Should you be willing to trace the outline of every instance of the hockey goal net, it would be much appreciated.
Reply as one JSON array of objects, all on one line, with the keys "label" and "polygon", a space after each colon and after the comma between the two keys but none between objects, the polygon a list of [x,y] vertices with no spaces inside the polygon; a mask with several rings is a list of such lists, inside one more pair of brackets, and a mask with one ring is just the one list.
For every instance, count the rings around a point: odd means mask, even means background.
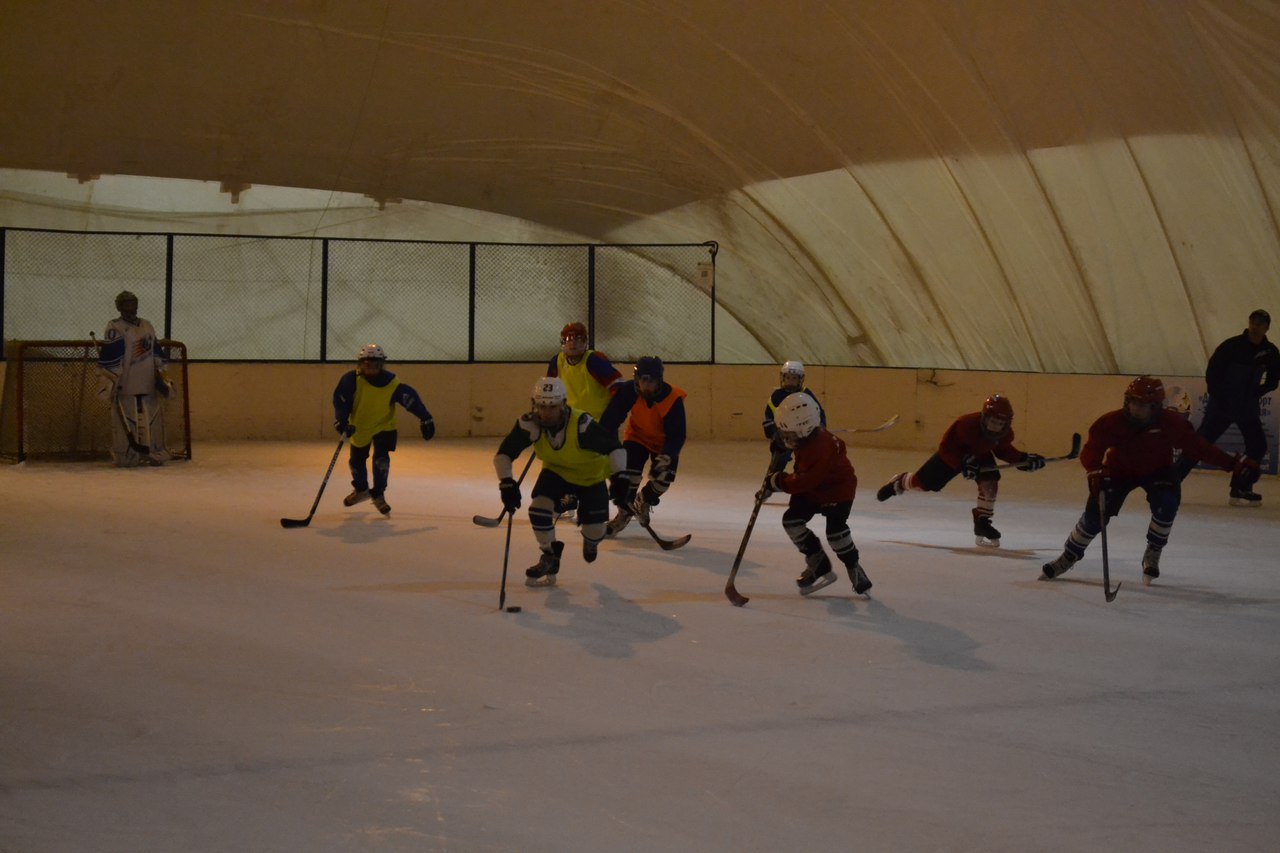
[{"label": "hockey goal net", "polygon": [[[5,348],[6,361],[3,400],[0,404],[0,461],[15,463],[28,459],[85,460],[109,458],[112,444],[110,401],[99,397],[98,341],[8,341]],[[185,344],[168,339],[157,342],[168,361],[167,376],[174,386],[168,398],[158,398],[163,407],[163,425],[166,450],[172,459],[191,459],[187,352]]]}]

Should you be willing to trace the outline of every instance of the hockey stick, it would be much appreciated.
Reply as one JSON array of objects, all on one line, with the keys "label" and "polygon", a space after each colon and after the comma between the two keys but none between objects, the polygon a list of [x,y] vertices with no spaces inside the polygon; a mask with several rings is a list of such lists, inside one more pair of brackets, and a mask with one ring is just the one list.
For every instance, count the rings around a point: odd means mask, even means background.
[{"label": "hockey stick", "polygon": [[513,514],[507,512],[507,521],[506,542],[504,550],[503,566],[499,602],[499,611],[503,610],[505,606],[506,590],[510,549],[511,535]]},{"label": "hockey stick", "polygon": [[[1069,452],[1063,455],[1054,457],[1048,457],[1044,459],[1044,463],[1048,463],[1075,459],[1078,457],[1081,447],[1081,435],[1073,432],[1071,448]],[[979,472],[987,472],[1010,468],[1015,468],[1026,463],[1020,462],[1007,462],[989,466],[985,466],[979,469]]]},{"label": "hockey stick", "polygon": [[677,549],[687,544],[691,539],[691,534],[686,534],[675,539],[666,539],[659,534],[649,525],[641,524],[641,526],[662,549],[668,551]]},{"label": "hockey stick", "polygon": [[[494,518],[477,515],[473,516],[473,523],[482,527],[493,528],[498,526],[502,523],[503,518],[511,514],[504,506],[498,517]],[[517,487],[521,485],[536,455],[531,452],[531,454],[520,476],[516,482]]]},{"label": "hockey stick", "polygon": [[1109,603],[1115,599],[1121,585],[1119,581],[1114,590],[1110,587],[1109,578],[1109,564],[1108,549],[1105,489],[1100,489],[1098,495],[1098,505],[1101,527],[1102,564],[1104,580],[1104,590],[1105,600]]},{"label": "hockey stick", "polygon": [[853,428],[835,429],[827,430],[833,433],[872,433],[886,430],[896,425],[900,415],[896,414],[877,427],[866,429]]},{"label": "hockey stick", "polygon": [[768,485],[769,476],[773,473],[771,469],[767,474],[760,490],[757,494],[753,510],[725,586],[725,595],[734,606],[743,607],[750,599],[738,592],[735,586],[735,579],[740,567],[748,542],[761,507],[765,499],[765,491]]},{"label": "hockey stick", "polygon": [[280,518],[281,526],[288,529],[308,526],[314,515],[342,449],[347,439],[345,432],[340,438],[311,508],[307,516],[302,519]]}]

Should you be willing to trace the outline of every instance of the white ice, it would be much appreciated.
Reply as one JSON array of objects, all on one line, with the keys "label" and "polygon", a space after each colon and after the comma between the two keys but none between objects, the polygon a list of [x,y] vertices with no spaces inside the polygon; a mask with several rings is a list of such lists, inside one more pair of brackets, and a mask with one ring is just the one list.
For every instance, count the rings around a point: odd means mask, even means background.
[{"label": "white ice", "polygon": [[801,560],[780,527],[781,507],[763,507],[736,584],[751,602],[735,609],[722,593],[767,460],[761,444],[691,443],[674,487],[653,518],[658,532],[694,536],[687,548],[663,553],[634,525],[586,566],[572,526],[558,588],[532,591],[522,581],[537,552],[523,510],[512,529],[507,599],[521,614],[497,610],[506,528],[480,529],[470,519],[501,509],[490,460],[497,440],[412,441],[406,436],[394,457],[387,519],[367,504],[345,510],[345,455],[309,528],[282,530],[279,518],[305,516],[333,450],[333,443],[196,444],[196,460],[151,470],[116,470],[105,465],[25,464],[0,471],[0,851],[710,851],[777,850],[1146,851],[1275,850],[1280,844],[1280,489],[1267,477],[1262,509],[1228,508],[1224,474],[1193,474],[1156,585],[1142,587],[1139,564],[1148,512],[1136,493],[1110,530],[1111,581],[1124,583],[1114,603],[1103,601],[1100,542],[1060,581],[1036,579],[1076,521],[1085,491],[1077,462],[1005,476],[994,521],[1005,537],[1000,551],[975,548],[971,528],[972,484],[957,479],[943,493],[875,501],[875,488],[928,454],[850,449],[862,481],[851,524],[874,588],[869,599],[854,596],[845,579],[808,599],[794,592]]}]

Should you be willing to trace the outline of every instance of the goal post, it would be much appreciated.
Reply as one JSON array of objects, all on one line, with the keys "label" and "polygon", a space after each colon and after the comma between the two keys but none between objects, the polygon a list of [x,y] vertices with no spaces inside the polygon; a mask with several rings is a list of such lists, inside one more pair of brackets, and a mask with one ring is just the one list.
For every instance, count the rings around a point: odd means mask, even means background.
[{"label": "goal post", "polygon": [[[112,442],[111,401],[98,396],[100,375],[97,369],[100,340],[13,341],[5,343],[6,364],[3,397],[0,403],[0,461],[14,463],[30,459],[61,460],[93,460],[110,458]],[[168,363],[167,375],[173,386],[168,398],[156,397],[162,406],[165,448],[172,459],[191,459],[187,346],[171,339],[156,342]]]}]

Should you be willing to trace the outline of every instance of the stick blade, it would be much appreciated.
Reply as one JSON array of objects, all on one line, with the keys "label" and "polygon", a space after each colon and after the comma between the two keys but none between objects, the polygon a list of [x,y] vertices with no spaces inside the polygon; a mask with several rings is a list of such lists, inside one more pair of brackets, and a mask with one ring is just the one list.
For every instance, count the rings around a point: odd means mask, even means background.
[{"label": "stick blade", "polygon": [[663,550],[670,551],[680,548],[687,544],[691,539],[691,534],[687,534],[673,540],[658,540],[660,546]]},{"label": "stick blade", "polygon": [[1115,600],[1116,597],[1121,586],[1121,582],[1118,582],[1116,586],[1113,590],[1106,590],[1104,586],[1104,594],[1106,602],[1110,603]]},{"label": "stick blade", "polygon": [[311,521],[310,517],[301,519],[281,518],[280,523],[283,528],[288,529],[304,527],[307,527]]},{"label": "stick blade", "polygon": [[725,594],[731,604],[737,607],[742,607],[748,603],[750,599],[738,592],[732,582],[725,586]]},{"label": "stick blade", "polygon": [[501,523],[503,517],[494,518],[475,515],[473,517],[473,521],[476,525],[488,528],[493,528],[498,527]]}]

